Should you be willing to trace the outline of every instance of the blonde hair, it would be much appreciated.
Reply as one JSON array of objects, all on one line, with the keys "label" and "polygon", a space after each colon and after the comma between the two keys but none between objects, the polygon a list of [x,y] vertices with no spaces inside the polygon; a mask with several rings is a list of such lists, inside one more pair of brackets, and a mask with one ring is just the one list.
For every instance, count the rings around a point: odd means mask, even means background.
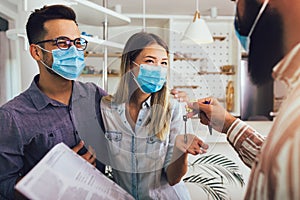
[{"label": "blonde hair", "polygon": [[[128,102],[130,95],[131,97],[129,86],[134,77],[130,71],[130,67],[133,63],[133,62],[143,49],[148,46],[153,44],[157,44],[161,46],[169,53],[168,47],[164,41],[159,37],[155,34],[143,32],[139,32],[131,36],[127,42],[123,51],[121,62],[121,79],[115,94],[112,96],[108,96],[103,99],[108,103],[113,102],[119,104]],[[169,102],[169,91],[166,82],[162,88],[159,92],[152,93],[151,100],[151,110],[150,115],[146,122],[147,127],[151,130],[149,134],[154,133],[156,137],[163,141],[170,130],[171,106]]]}]

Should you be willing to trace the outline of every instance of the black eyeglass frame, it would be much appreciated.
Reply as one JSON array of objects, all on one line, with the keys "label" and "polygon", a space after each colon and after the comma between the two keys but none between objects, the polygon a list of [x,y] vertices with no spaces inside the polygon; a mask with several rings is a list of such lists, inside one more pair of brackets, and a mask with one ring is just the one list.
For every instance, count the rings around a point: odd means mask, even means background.
[{"label": "black eyeglass frame", "polygon": [[[35,45],[40,44],[48,42],[55,42],[55,44],[59,49],[63,50],[67,50],[72,46],[71,43],[73,43],[73,44],[76,48],[76,49],[80,51],[84,51],[87,47],[88,41],[86,39],[82,38],[76,38],[73,40],[72,40],[69,38],[65,36],[60,36],[60,37],[53,39],[45,40],[36,42]],[[68,46],[66,47],[62,47],[60,46],[58,41],[60,40],[65,40],[65,44],[63,44]],[[80,42],[77,44],[83,45],[82,44],[82,42],[86,45],[82,48],[81,48],[75,45],[78,43],[75,42]]]}]

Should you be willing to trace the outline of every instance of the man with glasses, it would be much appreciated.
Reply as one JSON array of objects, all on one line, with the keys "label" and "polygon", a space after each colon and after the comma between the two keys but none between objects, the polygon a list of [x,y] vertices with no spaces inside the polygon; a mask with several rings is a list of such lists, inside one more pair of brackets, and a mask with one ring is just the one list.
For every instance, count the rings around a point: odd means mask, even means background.
[{"label": "man with glasses", "polygon": [[288,86],[288,95],[281,107],[271,130],[267,138],[262,137],[260,134],[244,122],[234,117],[223,108],[216,99],[209,98],[211,104],[209,105],[203,103],[207,99],[201,99],[196,103],[192,103],[188,106],[194,110],[189,116],[198,113],[202,123],[209,124],[216,130],[226,134],[229,142],[238,153],[245,164],[252,168],[245,199],[253,199],[264,200],[275,199],[280,200],[285,199],[300,199],[300,87],[300,18],[300,0],[294,0],[284,1],[280,0],[238,0],[235,24],[237,36],[246,51],[249,49],[249,68],[252,81],[258,85],[270,80],[272,77],[276,80],[282,81]]},{"label": "man with glasses", "polygon": [[[18,96],[4,105],[0,109],[0,199],[18,199],[22,197],[14,189],[16,182],[22,178],[28,171],[32,169],[49,150],[58,143],[63,142],[100,170],[104,172],[104,165],[97,161],[92,151],[83,151],[84,145],[78,133],[78,123],[88,123],[87,119],[96,119],[100,124],[100,116],[100,98],[107,93],[94,84],[74,81],[80,74],[84,67],[84,51],[89,43],[84,39],[80,37],[80,33],[76,21],[76,17],[74,11],[66,6],[58,5],[44,7],[36,10],[31,14],[26,25],[27,35],[30,46],[30,54],[37,62],[39,69],[39,74],[35,76],[29,88]],[[99,129],[97,131],[99,135]]]}]

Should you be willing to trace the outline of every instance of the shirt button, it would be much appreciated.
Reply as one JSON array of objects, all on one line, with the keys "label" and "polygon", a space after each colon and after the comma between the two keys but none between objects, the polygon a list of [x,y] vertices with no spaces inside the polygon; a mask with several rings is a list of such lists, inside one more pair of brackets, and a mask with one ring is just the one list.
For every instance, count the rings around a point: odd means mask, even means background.
[{"label": "shirt button", "polygon": [[139,119],[139,121],[142,121],[142,119]]}]

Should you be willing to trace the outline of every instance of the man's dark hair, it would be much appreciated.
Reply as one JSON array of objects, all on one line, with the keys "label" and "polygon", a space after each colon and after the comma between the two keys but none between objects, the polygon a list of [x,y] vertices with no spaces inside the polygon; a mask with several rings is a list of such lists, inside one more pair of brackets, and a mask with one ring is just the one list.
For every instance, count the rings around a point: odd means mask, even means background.
[{"label": "man's dark hair", "polygon": [[57,19],[62,19],[73,20],[77,25],[76,19],[76,15],[74,11],[69,7],[62,5],[53,5],[49,6],[45,6],[41,9],[37,9],[33,12],[31,14],[26,25],[27,39],[28,37],[29,44],[32,44],[37,42],[43,39],[47,32],[44,27],[44,23],[47,21]]}]

